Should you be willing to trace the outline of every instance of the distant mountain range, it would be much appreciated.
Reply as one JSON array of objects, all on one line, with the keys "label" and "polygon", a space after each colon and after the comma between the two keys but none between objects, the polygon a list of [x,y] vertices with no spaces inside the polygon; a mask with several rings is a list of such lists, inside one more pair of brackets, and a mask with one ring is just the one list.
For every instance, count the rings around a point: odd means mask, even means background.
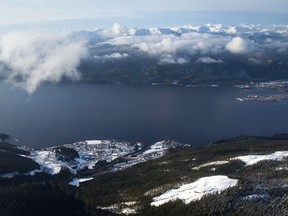
[{"label": "distant mountain range", "polygon": [[30,93],[34,92],[41,83],[46,81],[54,83],[59,81],[68,80],[106,84],[121,84],[170,85],[185,86],[214,84],[221,85],[242,84],[283,79],[288,79],[288,25],[260,25],[246,24],[231,26],[219,24],[189,25],[177,27],[153,28],[129,28],[116,23],[110,28],[85,31],[54,33],[41,32],[36,34],[32,32],[12,32],[1,36],[0,48],[4,51],[0,53],[0,77]]},{"label": "distant mountain range", "polygon": [[135,27],[131,28],[115,23],[110,29],[98,28],[85,31],[80,31],[80,33],[86,33],[89,35],[95,34],[104,35],[112,37],[121,36],[138,36],[157,35],[162,34],[166,35],[173,34],[178,36],[182,34],[194,32],[203,33],[219,33],[232,35],[245,34],[261,34],[268,36],[270,33],[270,36],[275,34],[283,34],[288,33],[288,25],[265,25],[257,24],[259,25],[251,24],[228,25],[216,24],[211,24],[211,23],[200,25],[192,25],[192,24],[175,27],[161,27],[145,28],[141,28]]},{"label": "distant mountain range", "polygon": [[189,25],[178,27],[168,28],[129,28],[116,24],[110,29],[96,29],[88,31],[74,32],[75,36],[88,39],[89,57],[85,59],[79,67],[85,81],[101,83],[113,83],[132,84],[136,83],[149,84],[155,83],[172,85],[176,83],[180,85],[188,85],[208,83],[223,84],[231,84],[274,80],[288,78],[288,26],[282,25],[262,25],[244,24],[232,26],[226,26],[221,24]]}]

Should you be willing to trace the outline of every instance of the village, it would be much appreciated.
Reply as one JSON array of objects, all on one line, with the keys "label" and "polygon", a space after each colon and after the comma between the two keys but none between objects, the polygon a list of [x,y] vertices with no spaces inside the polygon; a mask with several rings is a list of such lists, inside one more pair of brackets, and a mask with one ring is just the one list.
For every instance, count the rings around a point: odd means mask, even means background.
[{"label": "village", "polygon": [[[33,175],[39,172],[45,172],[53,175],[58,173],[64,169],[68,169],[73,174],[77,174],[79,170],[86,168],[93,169],[98,162],[113,163],[111,168],[108,170],[113,172],[127,168],[139,163],[158,158],[164,155],[167,150],[171,148],[175,148],[183,146],[187,146],[171,140],[157,142],[149,146],[144,147],[142,143],[137,142],[135,143],[115,141],[116,140],[87,140],[85,141],[81,141],[70,144],[65,144],[61,146],[37,150],[29,149],[31,153],[29,156],[21,155],[21,156],[29,158],[39,164],[40,168],[32,171],[26,174]],[[121,162],[117,162],[117,158],[122,158]],[[19,147],[22,149],[25,147]]]},{"label": "village", "polygon": [[79,155],[79,158],[88,161],[95,161],[95,163],[98,161],[103,161],[110,162],[116,159],[140,150],[144,147],[141,143],[137,143],[133,144],[128,142],[121,142],[113,140],[85,140],[87,141],[74,142],[76,143],[62,145],[67,148],[71,148],[77,151]]},{"label": "village", "polygon": [[280,94],[266,95],[268,96],[253,94],[252,95],[248,95],[247,97],[236,98],[236,100],[241,102],[246,101],[280,101],[288,98],[288,94]]},{"label": "village", "polygon": [[254,93],[244,97],[237,97],[236,100],[241,102],[248,101],[281,101],[288,98],[288,93],[287,95],[288,87],[288,81],[269,81],[271,82],[249,83],[251,84],[239,85],[234,85],[234,87],[242,89],[266,89],[274,91],[264,95],[262,94],[257,93],[257,94]]}]

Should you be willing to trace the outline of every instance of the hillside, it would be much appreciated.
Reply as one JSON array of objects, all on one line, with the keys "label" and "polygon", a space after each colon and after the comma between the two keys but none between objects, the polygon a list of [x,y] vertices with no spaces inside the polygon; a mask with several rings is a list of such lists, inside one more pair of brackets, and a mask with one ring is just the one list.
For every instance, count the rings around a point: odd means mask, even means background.
[{"label": "hillside", "polygon": [[11,144],[5,141],[2,142],[0,137],[0,176],[7,173],[25,173],[31,170],[32,169],[36,169],[40,166],[39,165],[31,160],[20,155],[28,155],[31,153],[28,151],[22,150]]},{"label": "hillside", "polygon": [[[94,170],[81,170],[76,176],[63,170],[59,174],[53,175],[38,173],[34,176],[16,176],[9,179],[1,177],[0,205],[3,215],[17,215],[18,211],[27,212],[21,215],[38,215],[41,205],[48,203],[53,210],[45,208],[46,215],[67,215],[107,215],[120,214],[153,215],[281,215],[287,214],[288,189],[287,184],[287,172],[288,140],[286,134],[279,134],[272,137],[250,137],[244,136],[219,141],[202,148],[181,147],[170,149],[164,156],[138,164],[124,170],[109,172],[104,172],[100,163]],[[90,175],[94,178],[86,181],[79,180],[79,188],[68,184],[74,178],[86,178]],[[72,206],[67,212],[63,212],[61,205]],[[163,200],[164,195],[171,202],[162,201],[156,205],[156,201]],[[40,207],[31,207],[27,210],[27,206],[32,206],[37,203]],[[47,190],[51,192],[43,194],[39,192]],[[103,163],[104,167],[109,167],[109,163]]]}]

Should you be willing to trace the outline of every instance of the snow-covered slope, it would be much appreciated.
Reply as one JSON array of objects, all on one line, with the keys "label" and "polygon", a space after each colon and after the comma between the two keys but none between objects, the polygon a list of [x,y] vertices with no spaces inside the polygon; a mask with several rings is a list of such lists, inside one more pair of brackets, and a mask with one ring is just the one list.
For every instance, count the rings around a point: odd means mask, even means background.
[{"label": "snow-covered slope", "polygon": [[[200,54],[200,59],[196,60],[197,63],[209,64],[214,63],[221,63],[224,65],[232,60],[226,57],[232,55],[246,55],[248,63],[254,65],[271,63],[271,58],[269,54],[279,54],[287,55],[288,49],[288,25],[259,25],[245,24],[230,26],[220,24],[188,25],[176,27],[130,28],[115,24],[111,29],[99,29],[86,32],[86,37],[88,38],[90,52],[94,60],[99,62],[109,59],[125,59],[127,62],[136,53],[140,51],[141,55],[145,53],[157,58],[159,64],[176,64],[183,65],[195,60],[193,56]],[[83,31],[80,33],[74,32],[77,34],[85,35]],[[279,62],[283,62],[280,57]]]},{"label": "snow-covered slope", "polygon": [[280,161],[284,159],[286,157],[288,157],[288,151],[278,151],[271,154],[263,155],[249,155],[236,157],[231,159],[232,160],[240,160],[246,163],[246,165],[253,165],[261,161],[269,160],[273,160]]},{"label": "snow-covered slope", "polygon": [[211,24],[211,23],[200,25],[193,25],[191,24],[182,26],[170,27],[164,27],[142,28],[136,28],[138,27],[131,28],[115,23],[111,28],[103,29],[96,29],[88,31],[84,31],[78,32],[84,35],[89,36],[89,38],[96,40],[102,40],[106,37],[115,38],[113,37],[132,36],[137,36],[160,35],[170,35],[170,34],[178,36],[182,34],[194,32],[202,33],[217,34],[223,34],[234,35],[247,34],[252,35],[258,33],[266,34],[274,33],[283,34],[288,33],[288,25],[263,25],[245,24],[233,25]]},{"label": "snow-covered slope", "polygon": [[[68,169],[71,173],[76,174],[80,170],[86,167],[89,169],[94,169],[95,164],[100,161],[111,162],[120,157],[126,157],[126,162],[119,163],[114,165],[113,171],[121,170],[139,163],[158,158],[164,155],[167,149],[179,147],[184,145],[174,141],[163,141],[157,142],[148,147],[146,151],[142,152],[143,144],[139,143],[120,142],[113,140],[86,140],[64,145],[38,150],[28,149],[31,153],[29,156],[21,155],[23,157],[27,157],[33,160],[40,165],[40,169],[31,171],[27,174],[33,175],[38,172],[45,172],[53,175],[58,173],[63,169]],[[65,152],[73,152],[73,157],[65,155]],[[127,156],[133,153],[134,153],[134,156]]]},{"label": "snow-covered slope", "polygon": [[[55,152],[47,150],[37,150],[39,151],[35,151],[31,154],[31,158],[40,165],[40,171],[43,171],[49,173],[53,175],[59,173],[64,165],[63,162],[58,160]],[[35,172],[34,170],[33,175]]]},{"label": "snow-covered slope", "polygon": [[227,188],[236,186],[238,182],[239,181],[235,179],[231,179],[226,176],[219,175],[217,176],[203,177],[192,183],[183,185],[180,188],[176,189],[170,190],[161,195],[157,197],[153,198],[153,202],[150,204],[153,206],[158,206],[168,202],[171,201],[178,199],[182,200],[185,204],[187,204],[193,201],[201,199],[204,195],[210,194],[219,193]]},{"label": "snow-covered slope", "polygon": [[81,178],[77,179],[79,178],[74,178],[73,180],[69,182],[69,185],[79,187],[80,183],[93,180],[93,177],[88,177],[90,178]]},{"label": "snow-covered slope", "polygon": [[256,164],[259,162],[264,161],[268,161],[272,160],[276,161],[280,161],[287,157],[288,157],[288,151],[277,151],[275,152],[270,154],[262,155],[247,155],[234,157],[227,160],[219,161],[215,161],[199,165],[200,166],[194,167],[193,166],[192,170],[199,170],[199,169],[207,167],[218,166],[229,163],[230,161],[237,160],[243,161],[247,166]]}]

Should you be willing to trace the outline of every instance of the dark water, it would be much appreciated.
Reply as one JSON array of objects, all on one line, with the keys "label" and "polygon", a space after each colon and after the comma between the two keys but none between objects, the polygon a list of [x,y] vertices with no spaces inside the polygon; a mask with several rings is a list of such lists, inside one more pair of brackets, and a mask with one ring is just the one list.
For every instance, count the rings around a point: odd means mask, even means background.
[{"label": "dark water", "polygon": [[245,134],[250,135],[271,135],[276,132],[288,132],[288,100],[279,102],[250,102],[242,103],[235,100],[236,97],[246,95],[248,90],[237,89],[232,87],[202,88],[187,88],[135,86],[106,86],[82,84],[72,84],[52,86],[43,86],[31,96],[20,90],[12,88],[0,83],[0,132],[7,133],[20,140],[18,144],[34,147],[43,147],[64,144],[86,139],[112,139],[134,141],[140,141],[148,143],[171,138],[197,146],[205,145],[214,140]]}]

